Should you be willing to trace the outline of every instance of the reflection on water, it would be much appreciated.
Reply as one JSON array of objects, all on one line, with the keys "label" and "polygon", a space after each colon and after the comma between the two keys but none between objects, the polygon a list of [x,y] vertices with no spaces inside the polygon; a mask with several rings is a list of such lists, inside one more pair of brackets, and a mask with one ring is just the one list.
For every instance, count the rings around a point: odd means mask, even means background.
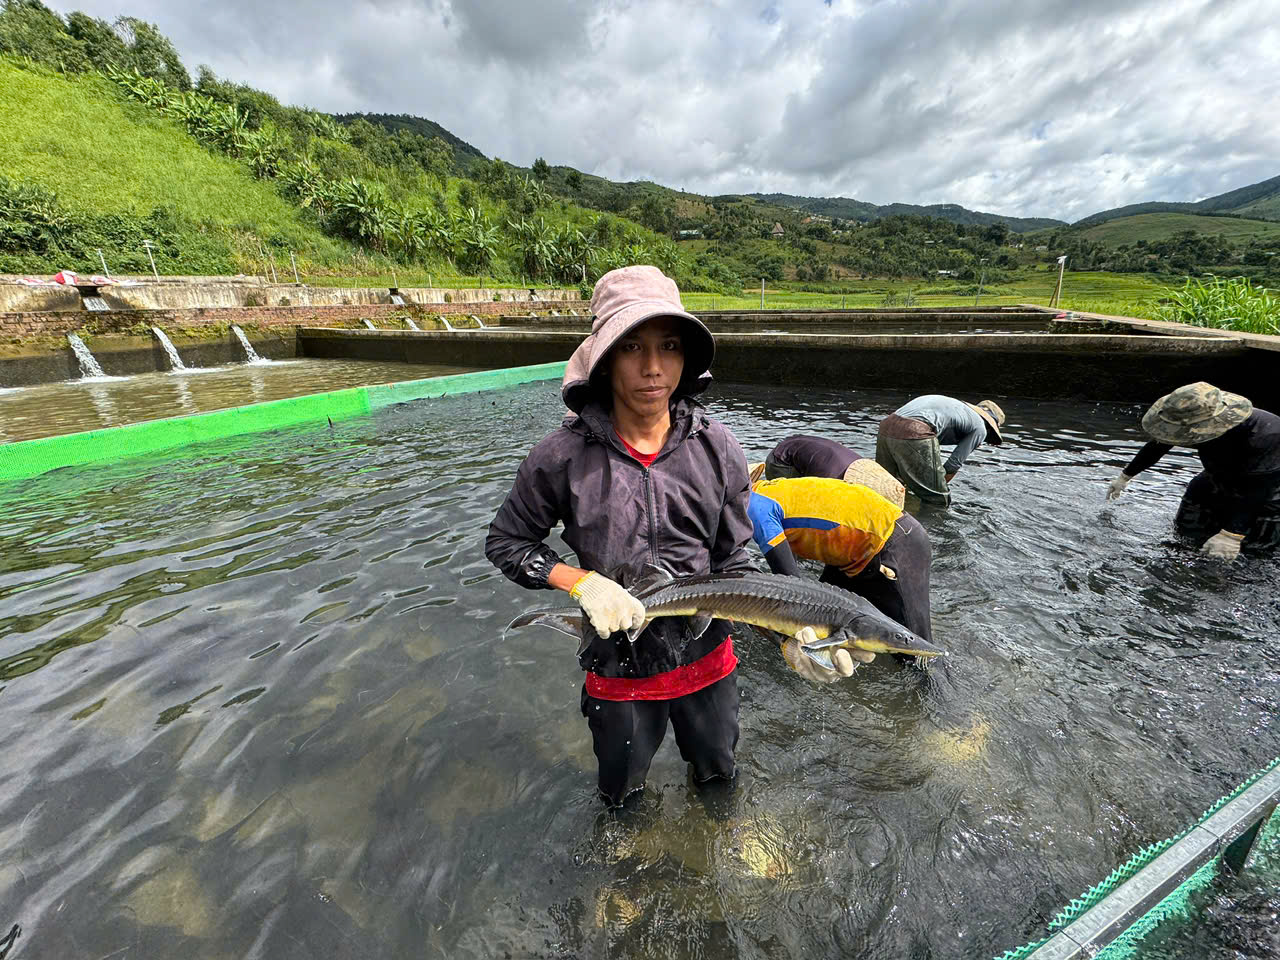
[{"label": "reflection on water", "polygon": [[[980,450],[957,479],[955,508],[922,516],[935,545],[934,632],[953,654],[927,677],[879,660],[835,688],[814,689],[789,672],[771,644],[742,636],[740,778],[730,790],[698,792],[670,741],[658,753],[645,794],[621,817],[600,809],[572,646],[554,631],[501,632],[515,614],[548,601],[508,583],[482,558],[483,535],[523,453],[561,419],[555,384],[403,405],[323,430],[295,430],[199,445],[182,457],[70,470],[0,487],[0,770],[0,926],[20,921],[30,956],[320,956],[989,957],[1039,934],[1048,917],[1144,845],[1173,833],[1275,753],[1277,564],[1217,565],[1193,556],[1171,533],[1172,511],[1196,462],[1179,453],[1140,477],[1118,504],[1105,504],[1106,481],[1137,445],[1136,408],[999,399],[1010,415],[1005,446]],[[830,434],[870,453],[877,421],[907,395],[722,386],[709,403],[758,459],[778,437],[799,430]],[[201,377],[186,386],[199,403]]]},{"label": "reflection on water", "polygon": [[128,377],[81,379],[0,391],[0,441],[14,441],[84,431],[154,419],[191,414],[350,387],[418,379],[473,371],[474,367],[351,360],[300,359],[154,372]]}]

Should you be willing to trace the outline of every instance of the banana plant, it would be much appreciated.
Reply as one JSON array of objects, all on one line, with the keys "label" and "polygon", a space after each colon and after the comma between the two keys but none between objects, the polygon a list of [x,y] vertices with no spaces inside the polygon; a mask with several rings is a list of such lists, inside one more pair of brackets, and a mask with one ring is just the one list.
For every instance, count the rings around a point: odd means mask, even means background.
[{"label": "banana plant", "polygon": [[460,260],[463,268],[473,272],[481,272],[489,266],[497,250],[499,239],[498,228],[490,223],[483,213],[474,207],[469,207],[462,214],[455,229],[455,237],[460,247]]},{"label": "banana plant", "polygon": [[549,272],[558,258],[558,254],[552,230],[541,216],[531,220],[522,219],[518,222],[507,221],[514,238],[514,245],[519,253],[522,272],[527,279],[534,280]]}]

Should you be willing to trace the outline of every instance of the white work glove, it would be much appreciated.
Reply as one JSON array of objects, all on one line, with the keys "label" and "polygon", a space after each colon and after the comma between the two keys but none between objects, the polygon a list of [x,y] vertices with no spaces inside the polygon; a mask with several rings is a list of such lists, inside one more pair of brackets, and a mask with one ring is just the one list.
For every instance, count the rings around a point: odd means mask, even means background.
[{"label": "white work glove", "polygon": [[1236,559],[1240,552],[1243,536],[1221,529],[1217,534],[1208,539],[1201,548],[1201,553],[1208,556],[1229,561]]},{"label": "white work glove", "polygon": [[570,596],[576,600],[598,634],[604,638],[616,631],[627,631],[644,622],[646,613],[643,604],[616,582],[596,572],[590,572],[577,581],[570,591]]},{"label": "white work glove", "polygon": [[1132,478],[1122,472],[1109,482],[1109,488],[1106,497],[1107,500],[1114,500],[1121,496],[1128,484],[1131,482]]},{"label": "white work glove", "polygon": [[855,649],[839,648],[832,652],[833,668],[827,668],[816,662],[800,649],[802,644],[815,644],[819,640],[813,627],[805,627],[798,631],[795,638],[786,640],[780,648],[785,661],[795,672],[805,679],[815,683],[831,683],[851,676],[858,664],[853,661],[867,663],[874,659],[874,653]]}]

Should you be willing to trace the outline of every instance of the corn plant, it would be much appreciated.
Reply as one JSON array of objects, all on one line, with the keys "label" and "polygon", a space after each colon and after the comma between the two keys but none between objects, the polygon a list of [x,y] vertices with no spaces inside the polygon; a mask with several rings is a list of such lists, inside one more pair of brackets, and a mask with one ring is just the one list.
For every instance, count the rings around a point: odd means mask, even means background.
[{"label": "corn plant", "polygon": [[1208,275],[1202,278],[1187,278],[1181,289],[1167,289],[1164,294],[1165,301],[1156,311],[1157,319],[1199,326],[1267,334],[1280,334],[1280,300],[1264,287],[1256,287],[1243,277],[1227,278]]}]

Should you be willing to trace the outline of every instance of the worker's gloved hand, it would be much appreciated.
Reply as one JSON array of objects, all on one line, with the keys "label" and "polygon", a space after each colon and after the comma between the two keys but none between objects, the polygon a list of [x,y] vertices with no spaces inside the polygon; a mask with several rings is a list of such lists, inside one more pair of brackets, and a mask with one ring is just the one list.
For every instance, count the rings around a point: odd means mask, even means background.
[{"label": "worker's gloved hand", "polygon": [[1122,472],[1109,482],[1109,488],[1107,494],[1107,500],[1112,500],[1116,499],[1122,494],[1132,478]]},{"label": "worker's gloved hand", "polygon": [[805,627],[798,631],[795,639],[789,639],[782,644],[781,651],[784,658],[792,669],[807,680],[817,683],[830,683],[851,676],[858,663],[872,662],[874,654],[862,650],[839,648],[833,651],[832,656],[833,668],[827,668],[816,662],[801,650],[801,645],[819,642],[813,627]]},{"label": "worker's gloved hand", "polygon": [[646,613],[643,604],[616,582],[596,572],[591,572],[577,581],[570,591],[570,595],[576,600],[598,634],[604,638],[616,631],[626,631],[644,622]]},{"label": "worker's gloved hand", "polygon": [[1217,534],[1209,538],[1201,548],[1201,553],[1208,556],[1229,561],[1238,558],[1244,536],[1221,529]]}]

